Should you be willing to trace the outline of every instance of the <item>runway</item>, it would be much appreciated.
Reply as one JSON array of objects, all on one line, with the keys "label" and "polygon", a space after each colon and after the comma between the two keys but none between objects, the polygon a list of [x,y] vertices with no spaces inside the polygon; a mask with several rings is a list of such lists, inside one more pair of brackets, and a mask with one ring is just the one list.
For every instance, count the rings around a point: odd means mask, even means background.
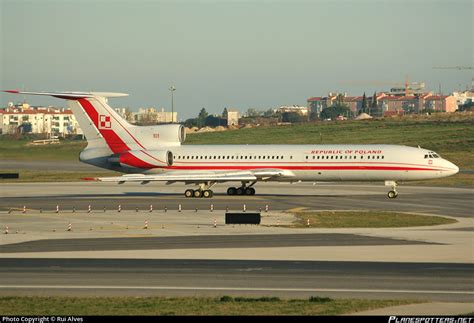
[{"label": "runway", "polygon": [[147,209],[151,203],[156,210],[165,208],[176,209],[180,203],[183,210],[208,209],[212,203],[215,209],[223,210],[227,208],[240,211],[245,203],[247,210],[263,210],[267,204],[273,210],[286,210],[296,208],[304,208],[312,210],[374,210],[416,212],[463,217],[472,217],[474,204],[472,200],[474,189],[466,188],[455,188],[404,186],[399,187],[399,196],[395,199],[386,198],[387,187],[375,184],[362,184],[312,183],[260,183],[256,186],[257,196],[227,196],[225,192],[227,185],[219,185],[215,187],[215,197],[210,199],[185,198],[183,194],[185,186],[180,184],[174,185],[157,184],[141,185],[136,183],[120,185],[112,183],[79,182],[75,183],[7,183],[0,199],[0,212],[13,208],[21,208],[25,206],[30,209],[54,210],[58,204],[64,210],[78,209],[86,210],[89,204],[96,210],[106,208],[107,210],[116,209],[120,204],[123,210]]},{"label": "runway", "polygon": [[294,261],[243,261],[221,260],[174,260],[60,259],[0,259],[0,295],[18,294],[29,295],[104,295],[133,295],[137,296],[152,295],[180,296],[187,295],[256,295],[291,297],[328,296],[332,297],[395,298],[409,298],[458,301],[473,301],[472,280],[473,264],[401,263]]}]

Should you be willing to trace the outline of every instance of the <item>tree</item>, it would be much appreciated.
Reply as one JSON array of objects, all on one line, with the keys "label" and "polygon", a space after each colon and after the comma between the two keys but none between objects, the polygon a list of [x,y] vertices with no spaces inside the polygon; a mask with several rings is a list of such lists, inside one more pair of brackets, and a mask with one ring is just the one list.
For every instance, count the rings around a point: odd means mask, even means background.
[{"label": "tree", "polygon": [[266,117],[271,117],[275,116],[275,114],[273,110],[274,109],[269,109],[263,113],[263,116]]},{"label": "tree", "polygon": [[368,114],[372,115],[377,113],[378,112],[378,108],[376,92],[374,92],[372,99],[370,113]]},{"label": "tree", "polygon": [[196,122],[198,127],[200,127],[200,128],[204,126],[206,122],[206,118],[208,117],[208,114],[204,107],[202,108],[197,118],[197,122]]},{"label": "tree", "polygon": [[362,104],[360,112],[363,113],[367,113],[368,107],[367,100],[365,92],[364,92],[362,100]]},{"label": "tree", "polygon": [[130,108],[125,108],[124,113],[124,115],[123,115],[126,121],[127,120],[128,122],[132,122],[134,121],[133,118],[133,113],[128,109]]},{"label": "tree", "polygon": [[211,115],[210,115],[206,117],[204,125],[206,126],[215,127],[220,126],[223,122],[221,118]]},{"label": "tree", "polygon": [[348,117],[352,115],[351,111],[350,111],[349,107],[348,107],[344,105],[337,105],[337,104],[330,107],[323,109],[320,115],[320,119],[324,120],[329,119],[334,120],[340,115]]},{"label": "tree", "polygon": [[470,111],[474,110],[474,102],[470,101],[472,102],[466,102],[465,104],[461,105],[459,105],[457,111],[459,112],[466,111]]},{"label": "tree", "polygon": [[282,122],[284,122],[297,123],[306,121],[306,118],[298,113],[294,112],[284,112],[282,115]]},{"label": "tree", "polygon": [[202,108],[198,116],[198,119],[203,119],[207,118],[208,114],[206,110],[204,109],[206,108]]}]

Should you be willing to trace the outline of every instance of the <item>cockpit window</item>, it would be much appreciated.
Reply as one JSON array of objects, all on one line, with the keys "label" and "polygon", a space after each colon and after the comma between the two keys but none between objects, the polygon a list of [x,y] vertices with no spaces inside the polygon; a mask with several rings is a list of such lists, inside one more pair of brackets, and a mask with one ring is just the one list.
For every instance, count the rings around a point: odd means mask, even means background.
[{"label": "cockpit window", "polygon": [[431,152],[425,155],[424,156],[425,159],[430,158],[442,158],[439,155],[433,152]]}]

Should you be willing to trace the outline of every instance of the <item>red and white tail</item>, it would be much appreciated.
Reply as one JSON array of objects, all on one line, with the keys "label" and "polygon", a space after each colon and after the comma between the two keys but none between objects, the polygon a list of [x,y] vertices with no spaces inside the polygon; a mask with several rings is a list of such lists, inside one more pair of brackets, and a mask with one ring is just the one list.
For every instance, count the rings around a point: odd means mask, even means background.
[{"label": "red and white tail", "polygon": [[130,124],[114,111],[107,103],[107,98],[128,96],[128,94],[118,93],[96,92],[24,92],[13,90],[4,92],[20,94],[39,95],[50,96],[67,100],[67,104],[72,110],[76,118],[88,141],[88,149],[101,149],[108,148],[112,154],[122,153],[127,151],[145,149],[135,136],[134,126]]}]

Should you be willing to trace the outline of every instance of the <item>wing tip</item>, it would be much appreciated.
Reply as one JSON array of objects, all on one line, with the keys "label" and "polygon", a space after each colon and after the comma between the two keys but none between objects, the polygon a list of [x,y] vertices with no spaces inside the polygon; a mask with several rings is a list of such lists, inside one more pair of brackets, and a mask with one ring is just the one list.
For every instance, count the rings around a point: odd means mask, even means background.
[{"label": "wing tip", "polygon": [[4,90],[3,92],[10,93],[12,93],[17,94],[21,92],[18,90]]}]

